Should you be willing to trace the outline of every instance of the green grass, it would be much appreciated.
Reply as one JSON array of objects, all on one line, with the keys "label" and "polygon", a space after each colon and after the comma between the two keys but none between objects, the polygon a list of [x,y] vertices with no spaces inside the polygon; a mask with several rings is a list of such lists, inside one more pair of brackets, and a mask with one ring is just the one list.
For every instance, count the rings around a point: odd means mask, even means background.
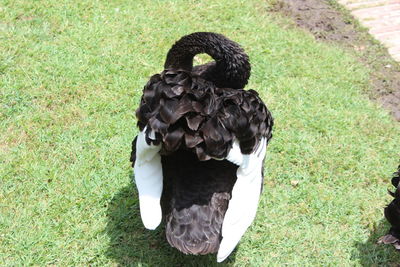
[{"label": "green grass", "polygon": [[[268,149],[265,185],[256,221],[247,232],[234,255],[227,261],[227,265],[242,266],[321,266],[388,265],[400,259],[392,248],[377,246],[374,242],[389,228],[383,219],[383,207],[390,199],[386,192],[390,185],[390,176],[399,162],[400,127],[390,116],[367,98],[369,71],[354,56],[336,46],[318,43],[308,34],[289,25],[287,20],[269,12],[267,4],[260,0],[170,1],[26,1],[5,1],[0,6],[0,266],[38,265],[75,266],[131,265],[136,266],[209,266],[216,261],[215,256],[199,257],[181,255],[166,243],[161,229],[154,232],[146,231],[140,221],[136,191],[131,181],[132,172],[129,161],[130,143],[137,132],[134,115],[143,87],[151,75],[161,71],[166,53],[175,40],[194,31],[213,31],[222,33],[241,44],[250,55],[253,72],[248,88],[257,89],[275,117],[274,137]],[[293,180],[299,181],[298,187],[290,185]]]}]

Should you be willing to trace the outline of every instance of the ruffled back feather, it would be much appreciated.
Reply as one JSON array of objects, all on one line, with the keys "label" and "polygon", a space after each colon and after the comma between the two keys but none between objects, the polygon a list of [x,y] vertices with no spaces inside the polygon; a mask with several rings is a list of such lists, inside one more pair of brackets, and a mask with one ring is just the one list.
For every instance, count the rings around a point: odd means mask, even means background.
[{"label": "ruffled back feather", "polygon": [[[271,138],[272,118],[256,91],[230,88],[219,88],[210,82],[185,70],[165,70],[160,74],[153,75],[144,88],[140,106],[137,111],[138,125],[141,131],[148,124],[155,133],[155,144],[162,143],[162,154],[167,155],[181,149],[188,149],[196,153],[200,160],[207,160],[211,158],[225,158],[232,145],[232,141],[235,136],[239,140],[242,153],[248,154],[252,152],[257,145],[261,135]],[[151,142],[147,132],[147,142]]]}]

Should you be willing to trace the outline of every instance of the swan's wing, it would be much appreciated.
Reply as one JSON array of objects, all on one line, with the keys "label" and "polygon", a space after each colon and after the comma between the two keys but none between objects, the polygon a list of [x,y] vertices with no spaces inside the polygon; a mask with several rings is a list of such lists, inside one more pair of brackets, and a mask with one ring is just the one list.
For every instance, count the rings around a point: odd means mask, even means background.
[{"label": "swan's wing", "polygon": [[163,186],[163,176],[161,162],[161,157],[159,153],[161,145],[156,146],[151,144],[147,145],[145,134],[146,128],[138,134],[136,145],[136,160],[134,166],[134,173],[136,185],[138,190],[140,207],[140,212],[143,224],[148,229],[153,230],[161,223],[162,214],[160,202]]},{"label": "swan's wing", "polygon": [[255,217],[262,185],[262,166],[266,151],[267,142],[267,138],[262,138],[256,151],[249,155],[244,155],[240,153],[239,145],[235,141],[226,159],[240,166],[237,171],[237,180],[232,191],[232,197],[225,215],[222,228],[222,239],[217,256],[217,261],[221,262],[229,256],[247,229],[251,224]]},{"label": "swan's wing", "polygon": [[227,154],[226,160],[227,160],[239,166],[242,164],[243,160],[243,156],[244,156],[241,152],[238,140],[235,139],[232,145],[232,147],[229,151],[228,156]]}]

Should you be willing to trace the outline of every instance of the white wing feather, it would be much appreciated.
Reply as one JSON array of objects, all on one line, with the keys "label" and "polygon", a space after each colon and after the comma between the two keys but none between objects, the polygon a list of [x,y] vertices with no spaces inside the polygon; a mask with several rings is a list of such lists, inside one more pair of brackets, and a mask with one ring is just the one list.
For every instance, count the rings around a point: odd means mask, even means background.
[{"label": "white wing feather", "polygon": [[262,183],[262,166],[266,151],[267,140],[266,138],[262,138],[256,151],[249,155],[243,155],[240,151],[239,145],[236,140],[226,159],[239,166],[237,173],[237,180],[232,191],[232,197],[225,215],[222,228],[222,239],[217,256],[217,261],[220,262],[224,261],[232,252],[243,235],[254,219],[256,214]]},{"label": "white wing feather", "polygon": [[[162,214],[160,202],[163,186],[163,176],[161,162],[161,157],[158,152],[160,151],[161,145],[156,146],[146,144],[145,135],[146,128],[141,132],[139,132],[136,144],[136,159],[134,169],[135,182],[138,190],[140,207],[140,212],[143,223],[146,229],[154,230],[160,223],[162,218]],[[149,137],[153,136],[151,132]]]}]

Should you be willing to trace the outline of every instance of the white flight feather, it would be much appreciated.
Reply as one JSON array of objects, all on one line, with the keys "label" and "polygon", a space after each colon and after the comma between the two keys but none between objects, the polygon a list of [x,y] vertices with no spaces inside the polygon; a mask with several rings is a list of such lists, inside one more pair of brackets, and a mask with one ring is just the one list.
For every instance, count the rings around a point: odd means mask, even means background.
[{"label": "white flight feather", "polygon": [[[150,230],[154,230],[160,223],[162,218],[162,214],[160,202],[163,186],[163,176],[161,162],[161,157],[159,153],[161,145],[156,146],[154,145],[148,145],[145,139],[145,134],[146,128],[138,134],[136,145],[136,159],[134,169],[135,182],[138,190],[140,210],[142,221],[145,227]],[[154,139],[154,133],[150,132],[149,137]]]},{"label": "white flight feather", "polygon": [[225,215],[222,228],[222,239],[217,256],[217,261],[220,262],[224,261],[232,252],[243,235],[254,219],[256,214],[262,183],[262,166],[266,151],[267,140],[266,138],[262,138],[256,151],[249,155],[244,155],[240,152],[240,148],[236,139],[226,159],[239,166],[237,173],[237,180],[232,191],[232,197]]}]

